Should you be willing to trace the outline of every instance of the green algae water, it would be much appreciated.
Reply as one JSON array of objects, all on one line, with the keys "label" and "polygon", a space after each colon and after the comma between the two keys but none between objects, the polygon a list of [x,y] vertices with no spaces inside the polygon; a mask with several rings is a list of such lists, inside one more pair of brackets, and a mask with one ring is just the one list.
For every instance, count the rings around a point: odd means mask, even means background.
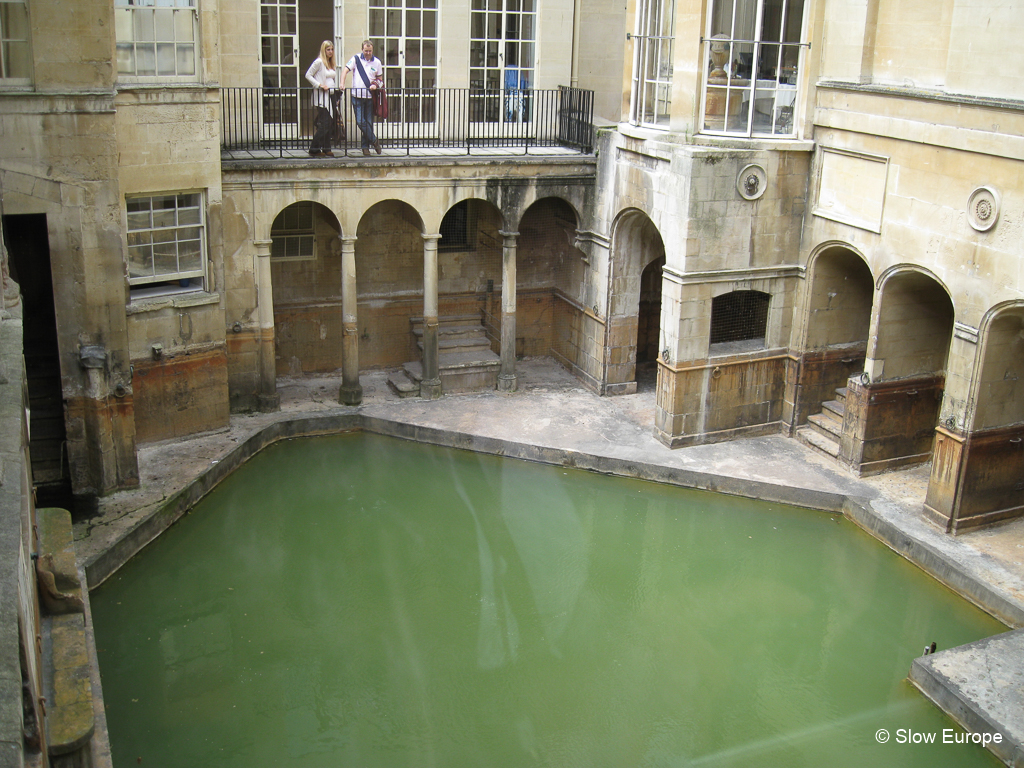
[{"label": "green algae water", "polygon": [[[609,766],[852,766],[996,766],[1000,763],[977,745],[898,743],[898,733],[962,732],[905,680],[912,660],[931,641],[946,649],[1005,629],[838,516],[369,435],[345,435],[277,444],[255,457],[91,596],[115,768],[133,766],[222,767],[339,766]],[[885,745],[875,739],[883,727],[892,735]]]}]

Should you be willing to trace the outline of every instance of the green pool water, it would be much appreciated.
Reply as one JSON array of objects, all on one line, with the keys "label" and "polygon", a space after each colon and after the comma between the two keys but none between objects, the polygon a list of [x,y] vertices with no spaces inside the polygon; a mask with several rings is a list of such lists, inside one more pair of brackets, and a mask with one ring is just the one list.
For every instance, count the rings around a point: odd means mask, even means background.
[{"label": "green pool water", "polygon": [[[905,681],[912,660],[932,640],[944,649],[1003,631],[1003,627],[841,518],[830,514],[360,434],[289,441],[258,454],[91,596],[115,768],[142,766],[218,767],[305,766],[612,766],[853,766],[996,766],[1000,763],[976,745],[898,743],[899,730],[936,734],[958,727]],[[886,745],[875,740],[882,727],[891,733]]]}]

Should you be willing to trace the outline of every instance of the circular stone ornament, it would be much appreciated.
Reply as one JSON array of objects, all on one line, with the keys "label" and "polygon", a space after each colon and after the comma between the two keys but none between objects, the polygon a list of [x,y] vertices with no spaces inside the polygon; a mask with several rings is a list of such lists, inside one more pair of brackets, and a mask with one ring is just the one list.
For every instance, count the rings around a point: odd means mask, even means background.
[{"label": "circular stone ornament", "polygon": [[970,195],[967,208],[968,220],[971,226],[978,231],[986,231],[992,228],[998,219],[1000,208],[1000,197],[998,191],[991,187],[983,186],[978,188]]},{"label": "circular stone ornament", "polygon": [[737,178],[737,190],[742,197],[747,200],[755,200],[761,197],[765,193],[767,179],[767,175],[763,167],[757,164],[749,164],[742,169]]}]

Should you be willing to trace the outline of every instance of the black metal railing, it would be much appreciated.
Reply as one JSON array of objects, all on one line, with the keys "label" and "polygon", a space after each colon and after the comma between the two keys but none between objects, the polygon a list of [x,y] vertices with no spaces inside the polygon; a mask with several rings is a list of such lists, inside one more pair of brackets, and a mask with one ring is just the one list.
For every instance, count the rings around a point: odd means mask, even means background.
[{"label": "black metal railing", "polygon": [[[383,148],[411,153],[415,149],[464,149],[468,155],[475,148],[518,148],[527,153],[531,148],[562,147],[589,154],[593,147],[593,91],[562,87],[555,90],[518,89],[495,91],[471,89],[400,89],[387,92],[388,118],[374,118],[374,130]],[[314,106],[312,88],[223,88],[222,93],[222,149],[231,152],[253,152],[277,154],[308,150],[316,127],[318,107]],[[349,91],[332,93],[345,127],[345,139],[334,136],[333,148],[347,154],[361,154],[361,139]]]}]

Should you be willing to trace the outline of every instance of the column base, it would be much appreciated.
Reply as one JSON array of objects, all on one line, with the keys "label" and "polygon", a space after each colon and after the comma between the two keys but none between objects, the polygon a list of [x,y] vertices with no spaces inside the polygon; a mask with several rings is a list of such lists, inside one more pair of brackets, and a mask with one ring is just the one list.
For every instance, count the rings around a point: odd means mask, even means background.
[{"label": "column base", "polygon": [[442,384],[439,378],[434,379],[425,379],[420,381],[420,397],[426,399],[435,400],[440,398],[443,395]]},{"label": "column base", "polygon": [[343,405],[356,406],[361,404],[363,395],[363,389],[360,384],[350,385],[343,385],[339,389],[339,403]]},{"label": "column base", "polygon": [[499,391],[510,392],[515,392],[517,385],[517,376],[513,374],[508,375],[502,374],[498,376],[497,383],[497,388]]},{"label": "column base", "polygon": [[257,397],[257,407],[260,412],[274,412],[280,410],[280,395],[276,393],[272,394],[259,394]]}]

